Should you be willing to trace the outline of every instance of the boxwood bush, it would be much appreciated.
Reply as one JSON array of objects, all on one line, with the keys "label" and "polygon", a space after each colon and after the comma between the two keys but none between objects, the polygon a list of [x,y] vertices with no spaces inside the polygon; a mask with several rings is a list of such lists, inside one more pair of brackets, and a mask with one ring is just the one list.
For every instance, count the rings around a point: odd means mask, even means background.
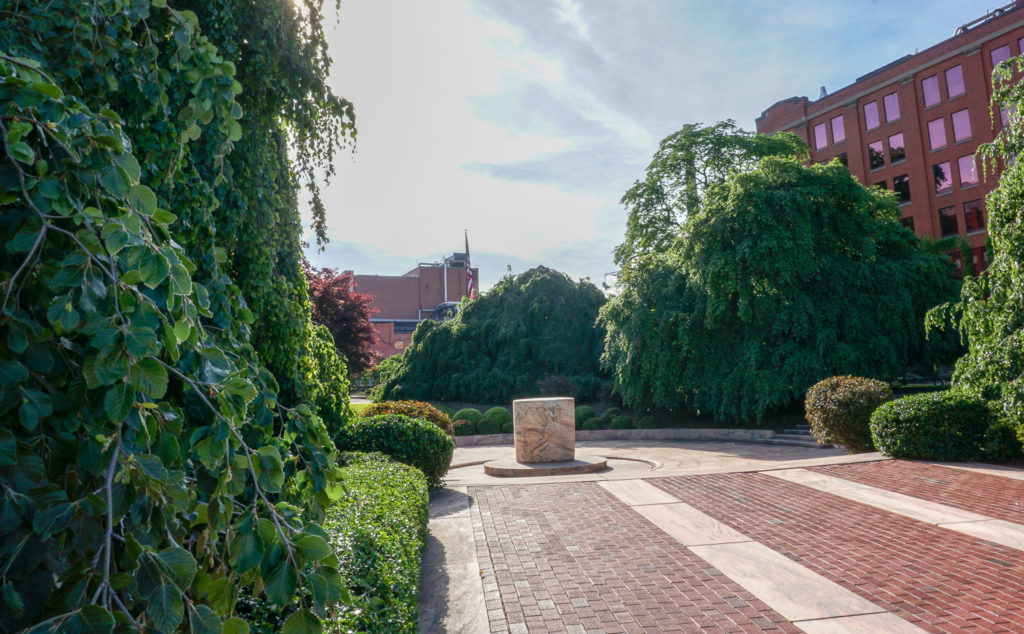
[{"label": "boxwood bush", "polygon": [[483,420],[488,420],[497,422],[499,425],[503,426],[507,423],[511,423],[513,419],[511,412],[507,408],[498,406],[488,409],[483,415]]},{"label": "boxwood bush", "polygon": [[[337,603],[329,611],[324,623],[327,632],[393,632],[414,634],[418,619],[418,592],[420,563],[425,542],[429,503],[426,479],[420,470],[394,461],[381,453],[349,453],[342,456],[347,464],[342,470],[347,492],[340,502],[329,508],[323,525],[338,560],[341,586],[347,589],[352,603]],[[285,619],[296,609],[297,603],[282,609],[269,603],[264,596],[255,597],[241,596],[237,604],[238,612],[249,624],[253,634],[272,634],[280,631]],[[325,582],[325,591],[338,593],[339,589]]]},{"label": "boxwood bush", "polygon": [[474,408],[464,408],[457,411],[452,415],[451,420],[455,421],[460,420],[464,420],[474,424],[478,423],[482,420],[483,416],[481,412]]},{"label": "boxwood bush", "polygon": [[606,429],[605,421],[599,417],[595,417],[587,420],[583,422],[582,429],[585,430],[597,430]]},{"label": "boxwood bush", "polygon": [[1008,422],[1004,420],[998,420],[989,426],[985,433],[983,444],[984,459],[994,461],[1002,461],[1019,460],[1024,458],[1024,450],[1020,439],[1015,428]]},{"label": "boxwood bush", "polygon": [[641,417],[636,426],[640,429],[654,429],[660,427],[658,419],[652,415]]},{"label": "boxwood bush", "polygon": [[959,391],[952,390],[946,392],[926,393],[909,396],[885,403],[876,409],[870,418],[870,428],[875,447],[883,453],[896,457],[956,461],[981,459],[985,433],[993,421],[988,404],[978,397]]},{"label": "boxwood bush", "polygon": [[451,436],[455,436],[451,417],[428,403],[417,401],[384,401],[379,403],[373,403],[361,412],[362,417],[372,417],[385,414],[397,414],[412,418],[425,420],[435,424]]},{"label": "boxwood bush", "polygon": [[612,418],[610,424],[610,429],[630,429],[634,428],[633,420],[630,416],[624,415],[619,415]]},{"label": "boxwood bush", "polygon": [[502,433],[502,425],[496,421],[485,419],[476,424],[476,433],[485,435],[488,434],[497,434]]},{"label": "boxwood bush", "polygon": [[450,465],[454,448],[453,436],[446,433],[434,423],[397,414],[385,414],[376,416],[359,418],[346,425],[335,442],[342,451],[381,452],[402,463],[419,468],[424,474],[431,489],[440,488],[442,479]]},{"label": "boxwood bush", "polygon": [[811,387],[806,394],[805,405],[806,418],[811,427],[811,432],[820,443],[841,445],[851,453],[873,451],[870,424],[871,413],[880,405],[892,399],[893,393],[886,383],[873,379],[849,376],[836,376],[822,380]]},{"label": "boxwood bush", "polygon": [[576,427],[581,428],[583,422],[596,416],[596,413],[592,406],[582,405],[576,407],[574,412]]},{"label": "boxwood bush", "polygon": [[477,433],[476,424],[467,420],[461,419],[455,419],[453,422],[455,437],[464,436],[470,436]]}]

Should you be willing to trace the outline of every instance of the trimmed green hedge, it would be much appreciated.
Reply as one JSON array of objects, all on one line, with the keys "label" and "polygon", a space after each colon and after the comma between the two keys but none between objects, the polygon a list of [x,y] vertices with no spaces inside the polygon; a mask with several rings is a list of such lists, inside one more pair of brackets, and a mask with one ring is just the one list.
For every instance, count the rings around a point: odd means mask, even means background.
[{"label": "trimmed green hedge", "polygon": [[892,399],[893,392],[886,383],[874,379],[849,376],[836,376],[827,378],[815,384],[808,390],[805,400],[806,418],[811,427],[811,432],[820,443],[841,445],[851,453],[874,451],[869,423],[871,413],[882,404]]},{"label": "trimmed green hedge", "polygon": [[633,420],[630,416],[624,415],[618,415],[611,418],[610,429],[630,429],[634,428]]},{"label": "trimmed green hedge", "polygon": [[596,413],[592,406],[582,405],[576,407],[574,412],[576,427],[580,428],[583,422],[596,416]]},{"label": "trimmed green hedge", "polygon": [[475,424],[480,422],[483,417],[482,413],[478,410],[474,408],[464,408],[457,411],[452,415],[451,420],[455,421],[460,420],[465,420]]},{"label": "trimmed green hedge", "polygon": [[981,399],[959,391],[948,391],[913,395],[885,403],[872,412],[870,426],[874,445],[880,452],[896,457],[956,461],[981,459],[985,433],[992,421],[989,405]]},{"label": "trimmed green hedge", "polygon": [[477,434],[476,424],[464,419],[461,420],[457,419],[453,422],[455,435],[456,437],[465,436],[471,436]]},{"label": "trimmed green hedge", "polygon": [[442,479],[450,465],[454,449],[454,438],[433,423],[396,414],[386,414],[377,416],[357,419],[349,423],[335,441],[341,451],[381,452],[402,463],[419,468],[424,474],[431,489],[440,488]]},{"label": "trimmed green hedge", "polygon": [[[342,470],[347,492],[343,499],[328,509],[324,528],[337,558],[341,587],[347,588],[352,604],[336,603],[331,607],[324,623],[326,632],[393,632],[415,634],[417,625],[419,573],[429,513],[429,502],[426,479],[418,469],[396,462],[381,453],[349,453],[342,456],[347,464]],[[280,631],[285,620],[297,607],[297,602],[281,610],[261,597],[240,597],[237,605],[239,613],[250,625],[252,634],[272,634]],[[335,581],[324,585],[333,593],[340,592]]]},{"label": "trimmed green hedge", "polygon": [[362,411],[361,416],[365,418],[387,414],[397,414],[411,418],[421,419],[435,424],[442,429],[450,436],[454,436],[452,420],[448,415],[428,403],[420,401],[384,401],[372,404]]},{"label": "trimmed green hedge", "polygon": [[511,423],[513,419],[512,414],[507,408],[499,406],[488,409],[483,415],[483,420],[486,420],[498,422],[501,426],[505,426],[507,423]]},{"label": "trimmed green hedge", "polygon": [[324,526],[331,536],[331,542],[340,560],[342,578],[353,598],[352,606],[339,605],[331,616],[327,629],[334,631],[415,632],[418,621],[418,588],[421,557],[426,538],[429,504],[426,479],[419,470],[394,462],[380,454],[355,454],[346,456],[350,464],[343,469],[348,495],[330,510]]}]

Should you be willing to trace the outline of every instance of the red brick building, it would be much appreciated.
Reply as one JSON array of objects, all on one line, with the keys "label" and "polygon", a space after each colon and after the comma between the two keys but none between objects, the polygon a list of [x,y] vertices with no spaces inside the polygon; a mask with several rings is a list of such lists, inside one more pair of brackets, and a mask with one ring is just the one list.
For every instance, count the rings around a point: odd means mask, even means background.
[{"label": "red brick building", "polygon": [[[457,303],[467,294],[467,253],[455,253],[441,262],[422,263],[402,276],[354,275],[357,291],[374,297],[373,307],[378,311],[371,320],[377,330],[378,340],[373,348],[383,357],[401,353],[411,340],[412,334],[419,322],[425,319],[445,319],[451,316]],[[479,280],[478,269],[473,267],[473,280]]]},{"label": "red brick building", "polygon": [[[858,78],[854,83],[812,102],[806,97],[794,97],[777,102],[756,119],[757,132],[793,131],[809,144],[815,164],[839,158],[862,183],[893,189],[900,198],[903,221],[919,235],[937,238],[960,236],[970,243],[972,261],[978,272],[987,266],[985,195],[997,185],[997,175],[984,176],[973,155],[980,144],[993,140],[1006,115],[997,111],[994,124],[989,114],[992,70],[997,63],[1024,51],[1024,0],[1018,0],[958,28],[954,36],[919,53],[906,56]],[[961,267],[960,252],[949,253]]]}]

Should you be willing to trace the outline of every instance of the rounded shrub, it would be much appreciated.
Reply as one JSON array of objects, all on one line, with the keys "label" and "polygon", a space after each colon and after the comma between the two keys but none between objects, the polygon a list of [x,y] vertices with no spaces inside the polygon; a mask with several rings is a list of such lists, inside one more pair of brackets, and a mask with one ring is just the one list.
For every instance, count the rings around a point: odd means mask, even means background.
[{"label": "rounded shrub", "polygon": [[991,413],[986,402],[977,397],[958,391],[948,391],[912,395],[882,404],[870,416],[870,427],[874,445],[880,452],[896,457],[941,460],[973,460],[981,457],[985,433],[991,422]]},{"label": "rounded shrub", "polygon": [[612,406],[614,407],[610,407],[603,412],[602,416],[606,418],[610,421],[614,416],[622,415],[622,411],[620,408]]},{"label": "rounded shrub", "polygon": [[476,424],[476,429],[478,434],[497,434],[502,433],[502,429],[501,424],[493,420],[487,420],[485,419]]},{"label": "rounded shrub", "polygon": [[583,422],[596,416],[596,413],[592,406],[582,405],[576,407],[574,412],[576,427],[579,429]]},{"label": "rounded shrub", "polygon": [[468,436],[476,434],[476,424],[467,420],[457,419],[453,423],[455,436]]},{"label": "rounded shrub", "polygon": [[500,426],[504,427],[507,423],[511,424],[513,420],[512,413],[505,407],[498,406],[488,409],[483,415],[483,419],[497,422]]},{"label": "rounded shrub", "polygon": [[387,414],[396,414],[412,418],[425,420],[435,424],[442,429],[450,436],[454,436],[454,430],[451,420],[448,415],[428,403],[417,401],[383,401],[379,403],[373,403],[362,412],[362,417],[370,417]]},{"label": "rounded shrub", "polygon": [[483,416],[481,412],[474,408],[464,408],[455,412],[450,418],[455,421],[460,420],[467,421],[474,424],[479,423]]},{"label": "rounded shrub", "polygon": [[1010,423],[1000,420],[991,424],[985,432],[983,443],[984,459],[994,461],[1003,461],[1018,460],[1024,457],[1024,449],[1015,429]]},{"label": "rounded shrub", "polygon": [[633,420],[630,416],[624,415],[619,415],[612,418],[610,425],[610,429],[630,429],[634,428]]},{"label": "rounded shrub", "polygon": [[656,417],[652,415],[648,415],[640,418],[637,424],[637,428],[642,429],[654,429],[660,427],[659,423]]},{"label": "rounded shrub", "polygon": [[582,427],[583,430],[601,430],[606,428],[603,422],[600,418],[595,417],[587,420],[583,422]]},{"label": "rounded shrub", "polygon": [[358,418],[345,426],[337,441],[340,451],[381,452],[404,464],[416,467],[423,472],[431,489],[439,488],[452,460],[454,445],[453,437],[431,422],[398,414],[383,414],[375,416]]},{"label": "rounded shrub", "polygon": [[806,394],[805,405],[806,418],[811,427],[811,432],[819,443],[842,445],[851,453],[873,451],[870,423],[871,413],[880,405],[893,399],[893,392],[886,383],[873,379],[849,376],[836,376],[822,380],[811,387]]}]

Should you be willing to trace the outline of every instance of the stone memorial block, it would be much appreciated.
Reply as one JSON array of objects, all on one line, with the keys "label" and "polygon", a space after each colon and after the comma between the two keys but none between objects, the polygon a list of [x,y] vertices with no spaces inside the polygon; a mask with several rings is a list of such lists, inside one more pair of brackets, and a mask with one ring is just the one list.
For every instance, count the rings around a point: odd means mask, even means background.
[{"label": "stone memorial block", "polygon": [[568,397],[551,397],[547,398],[521,399],[513,401],[514,440],[517,463],[533,463],[570,461],[575,458],[574,398]]}]

